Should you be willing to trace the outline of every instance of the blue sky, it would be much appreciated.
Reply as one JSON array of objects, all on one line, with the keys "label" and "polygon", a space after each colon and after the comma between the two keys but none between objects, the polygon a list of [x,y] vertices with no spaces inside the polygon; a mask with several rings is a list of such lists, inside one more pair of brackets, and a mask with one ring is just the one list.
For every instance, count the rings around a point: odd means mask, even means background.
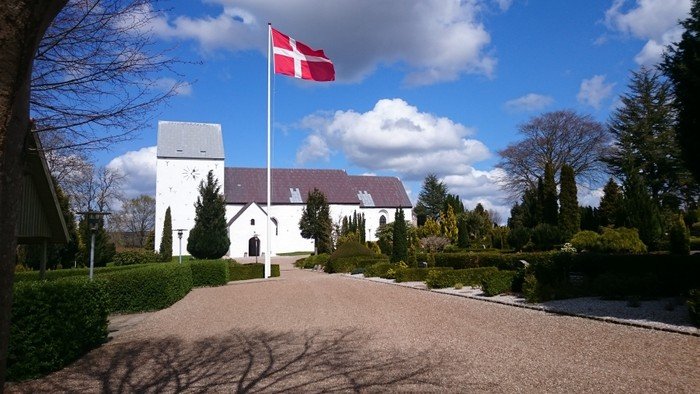
[{"label": "blue sky", "polygon": [[[361,1],[185,0],[168,2],[168,10],[158,12],[150,27],[159,45],[175,48],[172,55],[194,63],[180,66],[179,75],[162,74],[164,86],[176,79],[188,82],[177,96],[153,116],[152,125],[135,139],[100,154],[99,161],[121,170],[127,175],[127,193],[153,193],[155,182],[155,152],[157,120],[169,120],[220,123],[223,129],[227,166],[265,167],[266,133],[266,25],[269,20],[277,29],[314,48],[323,49],[336,66],[337,82],[313,83],[282,76],[274,77],[273,167],[340,168],[351,174],[399,175],[414,202],[425,174],[436,172],[472,209],[477,201],[507,217],[509,205],[498,185],[497,151],[518,140],[517,125],[545,112],[568,108],[605,122],[627,84],[630,71],[657,63],[663,47],[679,38],[678,20],[687,17],[691,0],[479,0],[455,1],[441,0]],[[581,186],[581,202],[596,204],[601,191]]]}]

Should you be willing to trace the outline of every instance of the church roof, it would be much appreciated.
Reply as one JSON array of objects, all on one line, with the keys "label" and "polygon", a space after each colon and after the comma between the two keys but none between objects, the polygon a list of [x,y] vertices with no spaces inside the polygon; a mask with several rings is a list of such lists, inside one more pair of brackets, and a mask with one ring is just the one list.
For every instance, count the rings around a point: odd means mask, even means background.
[{"label": "church roof", "polygon": [[[323,192],[330,204],[359,204],[363,207],[411,207],[410,201],[400,180],[395,177],[349,176],[345,171],[339,170],[315,169],[272,169],[272,187],[271,204],[305,204],[309,192],[316,188]],[[260,204],[266,203],[266,168],[225,168],[225,201],[230,204],[246,204],[253,202]]]},{"label": "church roof", "polygon": [[205,159],[224,159],[224,152],[221,125],[216,124],[165,121],[158,121],[157,158],[182,158]]}]

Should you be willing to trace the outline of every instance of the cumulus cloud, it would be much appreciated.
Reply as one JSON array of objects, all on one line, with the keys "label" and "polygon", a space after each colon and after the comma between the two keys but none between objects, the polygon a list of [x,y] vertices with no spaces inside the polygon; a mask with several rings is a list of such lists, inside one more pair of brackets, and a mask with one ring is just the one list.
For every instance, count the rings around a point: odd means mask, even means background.
[{"label": "cumulus cloud", "polygon": [[501,11],[507,11],[511,6],[513,2],[513,0],[494,0],[495,2],[499,7]]},{"label": "cumulus cloud", "polygon": [[[687,18],[690,10],[691,0],[637,0],[633,2],[622,0],[615,0],[610,8],[606,11],[604,22],[609,29],[633,36],[646,42],[643,48],[635,57],[635,61],[641,65],[653,65],[659,61],[663,52],[668,45],[680,40],[683,29],[679,26],[678,21]],[[629,7],[632,2],[633,6]]]},{"label": "cumulus cloud", "polygon": [[581,83],[579,92],[577,95],[577,100],[581,103],[591,106],[599,110],[603,101],[612,95],[612,90],[615,84],[616,83],[605,83],[605,75],[596,75],[589,79],[584,79]]},{"label": "cumulus cloud", "polygon": [[472,168],[463,174],[450,175],[446,176],[442,179],[448,187],[451,193],[455,193],[459,195],[465,205],[465,208],[472,209],[480,202],[487,209],[496,211],[503,220],[507,219],[510,215],[510,205],[506,194],[501,187],[501,181],[504,177],[504,172],[500,169],[494,169],[487,171],[483,171]]},{"label": "cumulus cloud", "polygon": [[122,187],[125,197],[129,198],[133,198],[143,194],[155,196],[156,170],[156,146],[151,146],[140,149],[136,151],[130,151],[113,159],[107,164],[107,168],[118,171],[125,176],[125,182]]},{"label": "cumulus cloud", "polygon": [[553,98],[549,96],[533,93],[529,93],[529,94],[510,100],[505,103],[505,108],[510,111],[515,112],[519,112],[538,111],[545,108],[554,102]]},{"label": "cumulus cloud", "polygon": [[[327,158],[332,149],[342,152],[350,163],[372,171],[385,170],[393,171],[408,179],[421,179],[428,171],[440,174],[459,173],[469,170],[471,164],[488,158],[490,153],[487,147],[478,140],[466,138],[474,132],[468,128],[449,119],[422,112],[400,99],[382,99],[377,102],[374,108],[364,113],[359,113],[352,110],[310,115],[302,120],[301,127],[311,131],[311,135],[297,153],[300,165],[307,162],[304,158],[312,156],[308,153],[316,144],[322,147],[317,157]],[[324,140],[326,149],[319,141]]]},{"label": "cumulus cloud", "polygon": [[[394,2],[359,2],[352,0],[340,0],[321,7],[316,0],[300,0],[292,2],[281,2],[273,0],[210,0],[224,9],[216,15],[192,17],[160,15],[151,22],[151,30],[161,37],[196,41],[204,51],[228,50],[233,51],[259,50],[264,53],[267,44],[266,21],[281,22],[275,27],[310,46],[323,49],[335,63],[338,80],[348,82],[359,81],[369,75],[381,64],[407,66],[406,84],[420,85],[455,80],[464,74],[469,73],[491,76],[497,61],[487,50],[491,37],[479,19],[482,8],[480,1],[404,0],[398,8]],[[511,1],[501,0],[497,2],[502,9],[507,9]]]},{"label": "cumulus cloud", "polygon": [[324,139],[317,135],[309,135],[305,140],[301,148],[297,151],[296,158],[297,163],[301,163],[319,160],[320,159],[328,162],[331,152]]}]

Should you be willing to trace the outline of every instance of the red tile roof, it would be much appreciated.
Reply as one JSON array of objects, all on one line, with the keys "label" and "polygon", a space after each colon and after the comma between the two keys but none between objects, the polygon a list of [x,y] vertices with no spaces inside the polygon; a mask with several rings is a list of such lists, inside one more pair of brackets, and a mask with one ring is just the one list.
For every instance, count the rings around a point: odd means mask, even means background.
[{"label": "red tile roof", "polygon": [[[410,201],[400,180],[394,177],[350,176],[344,171],[340,170],[298,169],[272,169],[272,189],[271,204],[305,204],[309,192],[316,188],[322,191],[331,204],[360,204],[366,207],[373,201],[375,207],[411,207]],[[262,204],[266,203],[266,168],[225,168],[225,199],[228,204],[246,204],[252,202]],[[358,194],[368,192],[372,198],[363,197],[362,202]]]}]

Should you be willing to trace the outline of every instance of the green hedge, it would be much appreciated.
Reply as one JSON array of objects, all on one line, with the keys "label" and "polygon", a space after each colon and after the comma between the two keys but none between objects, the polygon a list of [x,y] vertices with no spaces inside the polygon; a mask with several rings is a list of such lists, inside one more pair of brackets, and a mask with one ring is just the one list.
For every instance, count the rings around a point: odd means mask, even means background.
[{"label": "green hedge", "polygon": [[159,261],[159,255],[153,251],[140,249],[142,250],[129,250],[121,252],[116,253],[113,259],[114,266],[119,266],[141,264],[155,263]]},{"label": "green hedge", "polygon": [[104,282],[81,279],[69,279],[55,282],[42,281],[17,283],[14,287],[14,297],[7,369],[7,381],[17,381],[32,378],[57,370],[80,357],[91,349],[98,346],[106,340],[108,323],[108,296]]},{"label": "green hedge", "polygon": [[[234,281],[263,278],[264,276],[264,263],[252,263],[250,264],[243,264],[229,265],[229,281]],[[280,269],[278,264],[271,264],[271,277],[280,277]]]},{"label": "green hedge", "polygon": [[225,285],[229,280],[229,262],[222,260],[194,260],[189,263],[192,273],[193,287],[199,287],[218,286]]},{"label": "green hedge", "polygon": [[[496,267],[501,270],[517,270],[523,266],[520,261],[524,260],[531,264],[550,259],[556,252],[505,253],[483,252],[477,253],[473,252],[464,252],[460,253],[438,253],[434,254],[434,266],[439,267],[450,267],[456,270],[460,269],[484,267]],[[418,254],[418,261],[430,261],[429,256],[426,254]]]},{"label": "green hedge", "polygon": [[324,265],[324,271],[328,273],[348,273],[358,268],[366,268],[378,263],[388,262],[388,257],[382,255],[376,256],[364,256],[342,257],[330,260]]},{"label": "green hedge", "polygon": [[396,265],[387,261],[384,262],[376,263],[372,265],[365,268],[363,275],[366,277],[386,277],[387,272],[391,269],[395,269]]},{"label": "green hedge", "polygon": [[434,267],[432,268],[410,268],[400,269],[396,271],[395,279],[397,283],[404,282],[418,281],[422,282],[425,281],[430,271],[452,270],[452,267]]},{"label": "green hedge", "polygon": [[297,268],[301,268],[310,269],[314,268],[316,265],[325,266],[329,258],[329,254],[320,254],[318,255],[312,255],[305,258],[298,259],[294,264]]},{"label": "green hedge", "polygon": [[482,267],[480,268],[474,268],[455,270],[443,270],[439,271],[435,270],[429,272],[426,279],[426,285],[430,288],[440,288],[453,287],[455,284],[460,283],[466,286],[475,286],[480,285],[483,280],[499,270],[494,267]]},{"label": "green hedge", "polygon": [[[79,277],[88,278],[89,274],[89,268],[77,268],[73,269],[63,269],[47,271],[45,273],[45,280],[49,281],[66,278],[75,277]],[[142,265],[128,265],[126,266],[121,266],[99,267],[94,268],[94,275],[98,276],[102,274],[142,268]],[[28,281],[39,281],[39,271],[22,271],[17,273],[16,271],[14,281],[16,283]]]},{"label": "green hedge", "polygon": [[137,312],[163,309],[173,304],[185,296],[193,287],[192,270],[188,264],[168,263],[143,266],[137,269],[102,274],[97,279],[107,281],[107,289],[109,296],[110,308],[111,312]]},{"label": "green hedge", "polygon": [[481,284],[483,292],[487,296],[494,296],[500,294],[511,292],[513,289],[513,283],[517,275],[517,271],[497,271],[482,280]]}]

